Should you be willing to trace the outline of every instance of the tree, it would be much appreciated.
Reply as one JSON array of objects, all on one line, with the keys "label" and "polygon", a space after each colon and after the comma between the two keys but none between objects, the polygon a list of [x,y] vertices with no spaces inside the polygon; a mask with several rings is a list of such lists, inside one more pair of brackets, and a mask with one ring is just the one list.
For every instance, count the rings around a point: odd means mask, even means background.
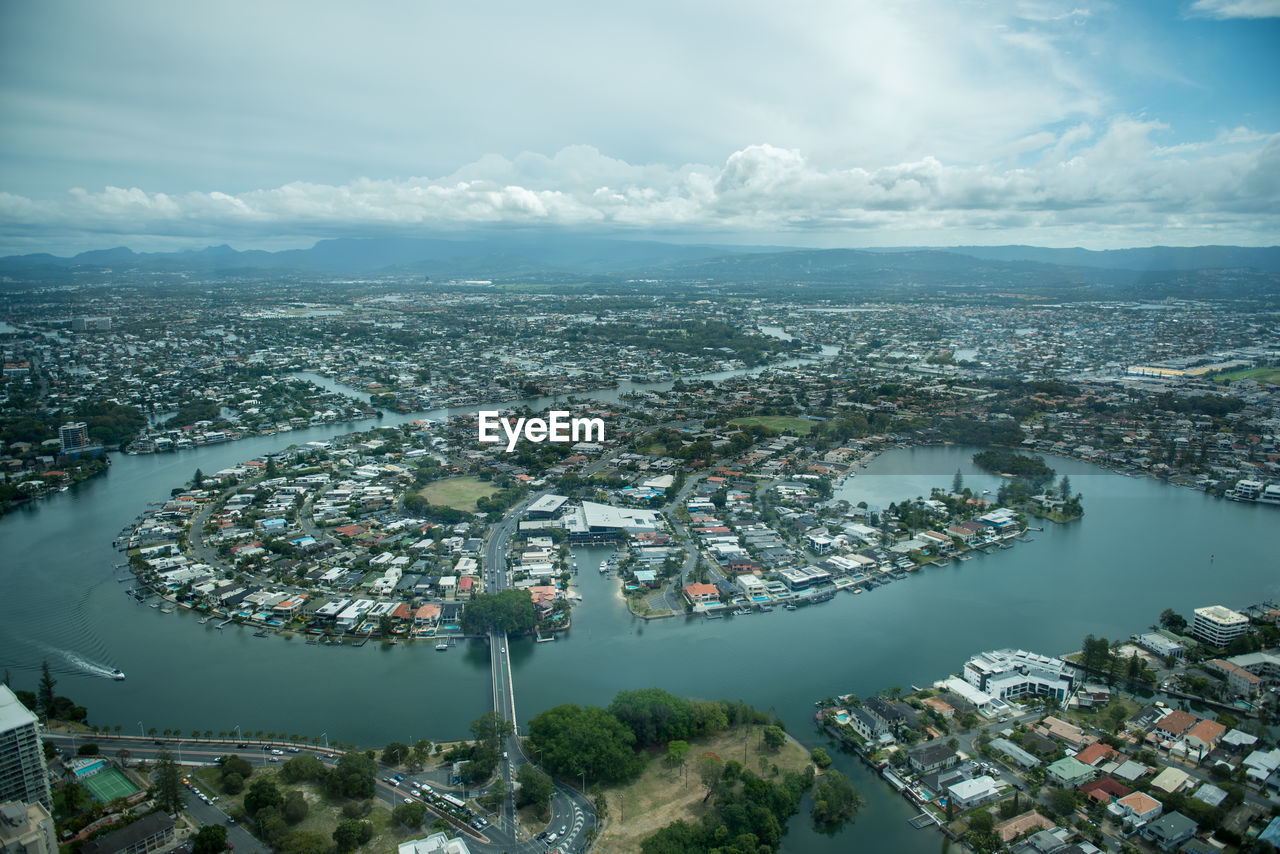
[{"label": "tree", "polygon": [[1178,614],[1170,608],[1166,608],[1160,615],[1159,620],[1161,627],[1178,634],[1182,634],[1185,630],[1187,626],[1187,622],[1184,617]]},{"label": "tree", "polygon": [[321,780],[327,772],[324,765],[316,756],[304,754],[292,758],[281,765],[279,773],[281,778],[286,782],[293,783],[309,780]]},{"label": "tree", "polygon": [[1051,788],[1047,796],[1047,802],[1050,810],[1058,816],[1063,817],[1069,816],[1075,811],[1076,805],[1075,791],[1061,788]]},{"label": "tree", "polygon": [[260,778],[254,780],[244,797],[244,808],[249,815],[255,817],[264,807],[278,807],[283,804],[284,798],[273,779],[269,778]]},{"label": "tree", "polygon": [[48,720],[52,714],[55,707],[55,699],[54,688],[56,682],[51,675],[47,660],[43,660],[41,665],[42,673],[37,692],[37,709],[40,715]]},{"label": "tree", "polygon": [[517,797],[517,806],[532,805],[539,817],[547,816],[554,790],[551,778],[534,765],[526,763],[520,766],[517,776],[519,787]]},{"label": "tree", "polygon": [[1071,484],[1068,476],[1064,474],[1059,484],[1059,495],[1062,501],[1068,501],[1071,495]]},{"label": "tree", "polygon": [[832,763],[831,757],[824,748],[818,747],[811,750],[811,759],[816,766],[821,769],[827,769]]},{"label": "tree", "polygon": [[345,854],[354,850],[372,838],[373,832],[372,826],[369,822],[356,819],[346,819],[338,823],[332,834],[335,845],[340,854]]},{"label": "tree", "polygon": [[632,747],[636,739],[632,731],[605,710],[598,707],[565,704],[543,711],[530,720],[530,743],[542,751],[543,766],[551,773],[572,777],[585,776],[604,783],[619,782],[630,779],[642,769],[643,761],[637,758]]},{"label": "tree", "polygon": [[667,760],[668,765],[675,767],[682,767],[686,762],[690,747],[687,741],[681,740],[672,740],[668,743]]},{"label": "tree", "polygon": [[166,812],[176,816],[183,806],[183,797],[179,770],[170,753],[162,747],[156,756],[155,783],[155,801],[157,806]]},{"label": "tree", "polygon": [[408,745],[398,742],[391,742],[383,749],[381,759],[382,763],[388,765],[400,765],[409,757],[410,751]]},{"label": "tree", "polygon": [[402,803],[394,808],[391,816],[397,821],[411,829],[416,829],[421,827],[425,819],[426,809],[423,804],[416,802],[406,804]]},{"label": "tree", "polygon": [[211,824],[201,827],[192,839],[192,854],[220,854],[227,849],[227,835],[226,826]]},{"label": "tree", "polygon": [[828,827],[839,825],[852,816],[862,804],[861,796],[846,776],[837,771],[827,771],[815,788],[813,797],[812,817],[816,825]]},{"label": "tree", "polygon": [[286,794],[282,811],[285,821],[291,824],[297,824],[307,817],[309,810],[309,806],[301,790],[293,789]]},{"label": "tree", "polygon": [[233,795],[238,794],[244,790],[244,781],[243,777],[236,773],[228,773],[224,771],[221,778],[221,787],[226,794]]},{"label": "tree", "polygon": [[786,735],[781,727],[771,725],[763,728],[762,733],[762,737],[765,744],[770,750],[779,750],[786,742]]},{"label": "tree", "polygon": [[194,473],[192,480],[193,484],[196,488],[202,488],[204,481],[204,475],[201,469],[197,468]]},{"label": "tree", "polygon": [[705,752],[696,761],[697,770],[700,780],[707,791],[704,801],[708,798],[721,778],[723,770],[723,762],[715,753]]}]

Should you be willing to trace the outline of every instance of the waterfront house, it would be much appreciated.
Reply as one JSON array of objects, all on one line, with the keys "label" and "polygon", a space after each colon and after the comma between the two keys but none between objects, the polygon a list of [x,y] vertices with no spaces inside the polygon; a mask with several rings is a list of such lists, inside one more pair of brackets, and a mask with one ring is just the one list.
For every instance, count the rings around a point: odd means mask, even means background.
[{"label": "waterfront house", "polygon": [[694,583],[684,586],[684,593],[690,604],[696,607],[719,603],[719,591],[714,585],[703,583]]},{"label": "waterfront house", "polygon": [[981,776],[970,780],[964,780],[953,784],[947,787],[948,794],[955,806],[962,810],[967,810],[997,800],[1000,796],[1000,791],[991,777]]},{"label": "waterfront house", "polygon": [[909,752],[909,764],[914,771],[924,774],[931,773],[952,767],[959,762],[959,757],[955,750],[944,742],[937,740],[926,743]]}]

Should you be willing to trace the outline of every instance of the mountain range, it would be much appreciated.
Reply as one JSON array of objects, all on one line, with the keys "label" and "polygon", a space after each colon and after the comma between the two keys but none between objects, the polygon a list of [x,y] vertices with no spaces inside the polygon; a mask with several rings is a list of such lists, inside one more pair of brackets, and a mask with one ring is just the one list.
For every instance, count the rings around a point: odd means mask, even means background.
[{"label": "mountain range", "polygon": [[1219,296],[1225,283],[1236,282],[1250,295],[1280,291],[1280,247],[1151,247],[1101,251],[1012,245],[862,249],[803,249],[780,246],[743,246],[620,240],[568,234],[484,234],[469,238],[345,238],[320,240],[312,248],[276,251],[236,250],[226,245],[176,252],[138,253],[126,247],[89,251],[71,257],[37,254],[0,257],[0,272],[10,285],[23,280],[49,281],[75,274],[194,274],[213,277],[257,277],[269,275],[410,277],[420,280],[478,279],[508,281],[588,281],[617,282],[638,279],[772,285],[813,283],[825,286],[922,289],[957,287],[1036,287],[1050,291],[1066,289],[1163,285],[1166,291],[1195,295],[1195,280],[1211,279]]}]

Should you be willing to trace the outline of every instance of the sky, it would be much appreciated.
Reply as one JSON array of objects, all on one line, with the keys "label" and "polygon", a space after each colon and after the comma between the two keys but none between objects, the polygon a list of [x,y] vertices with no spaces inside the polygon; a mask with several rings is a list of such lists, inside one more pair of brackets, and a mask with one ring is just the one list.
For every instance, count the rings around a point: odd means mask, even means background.
[{"label": "sky", "polygon": [[1280,244],[1280,0],[1157,0],[1153,2],[911,0],[755,2],[434,2],[83,2],[0,0],[0,254],[76,251],[122,245],[146,252],[227,243],[237,248],[297,248],[327,237],[465,235],[469,229],[546,229],[674,241],[836,247],[1028,244],[1106,249],[1133,245]]}]

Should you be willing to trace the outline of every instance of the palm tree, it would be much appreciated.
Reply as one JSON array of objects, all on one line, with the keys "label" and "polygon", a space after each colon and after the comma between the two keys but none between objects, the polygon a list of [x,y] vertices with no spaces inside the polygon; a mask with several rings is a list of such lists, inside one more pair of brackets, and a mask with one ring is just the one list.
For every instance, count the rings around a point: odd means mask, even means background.
[{"label": "palm tree", "polygon": [[274,741],[276,735],[276,731],[271,731],[267,733],[267,741]]},{"label": "palm tree", "polygon": [[210,729],[206,729],[204,732],[204,739],[211,739],[213,735],[213,731]]}]

